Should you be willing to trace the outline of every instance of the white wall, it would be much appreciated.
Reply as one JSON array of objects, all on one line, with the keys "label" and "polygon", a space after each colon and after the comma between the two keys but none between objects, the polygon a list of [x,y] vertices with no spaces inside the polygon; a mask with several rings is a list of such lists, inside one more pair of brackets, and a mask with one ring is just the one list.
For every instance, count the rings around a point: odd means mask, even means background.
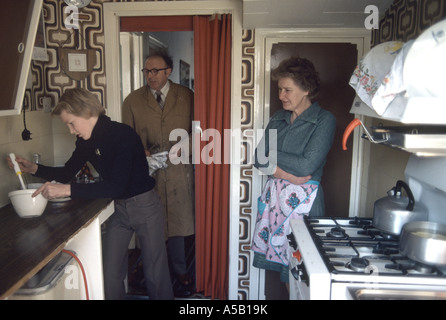
[{"label": "white wall", "polygon": [[[401,180],[405,181],[404,171],[406,167],[410,154],[409,153],[382,145],[370,143],[366,141],[363,152],[363,168],[361,184],[359,216],[368,217],[373,217],[374,202],[379,199],[387,196],[387,191],[396,185],[397,180]],[[377,119],[367,118],[365,123],[368,127],[382,124],[385,126],[399,125],[392,122]]]},{"label": "white wall", "polygon": [[[0,117],[0,208],[9,203],[8,192],[15,190],[20,188],[20,183],[14,172],[7,166],[7,155],[12,152],[25,157],[31,160],[34,153],[39,153],[41,156],[41,163],[49,165],[55,165],[63,164],[69,157],[74,149],[74,145],[75,137],[70,135],[67,127],[57,118],[52,118],[50,114],[42,111],[35,111],[31,112],[26,112],[26,125],[31,134],[31,140],[23,141],[21,134],[24,128],[23,119],[23,114],[19,115]],[[24,174],[24,178],[29,182],[33,179],[30,175]]]}]

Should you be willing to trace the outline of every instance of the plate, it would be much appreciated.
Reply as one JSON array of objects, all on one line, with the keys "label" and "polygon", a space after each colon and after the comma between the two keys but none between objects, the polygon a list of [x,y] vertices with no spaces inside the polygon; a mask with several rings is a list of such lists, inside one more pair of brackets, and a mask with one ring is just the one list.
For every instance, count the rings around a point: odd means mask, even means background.
[{"label": "plate", "polygon": [[54,202],[65,202],[71,200],[71,197],[67,197],[63,198],[57,198],[49,200],[47,201]]}]

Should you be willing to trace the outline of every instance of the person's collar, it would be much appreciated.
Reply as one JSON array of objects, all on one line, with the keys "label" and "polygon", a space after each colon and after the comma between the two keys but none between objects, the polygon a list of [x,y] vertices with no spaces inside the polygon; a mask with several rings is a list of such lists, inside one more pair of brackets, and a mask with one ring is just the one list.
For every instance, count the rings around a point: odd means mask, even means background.
[{"label": "person's collar", "polygon": [[317,102],[314,102],[308,109],[303,112],[300,116],[301,119],[309,122],[316,123],[318,118],[319,113],[321,108]]},{"label": "person's collar", "polygon": [[[168,80],[165,85],[160,89],[162,90],[160,90],[164,97],[168,97],[167,96],[170,86],[170,80]],[[151,91],[154,96],[156,96],[155,94],[156,90],[153,90],[151,87],[150,89]]]},{"label": "person's collar", "polygon": [[[297,119],[306,121],[316,123],[319,112],[321,108],[318,103],[319,102],[313,102],[311,106],[302,113]],[[290,120],[290,115],[291,111],[287,111],[282,109],[283,111],[276,114],[276,116],[272,119],[279,120],[284,120],[288,122],[289,124]]]},{"label": "person's collar", "polygon": [[92,131],[92,133],[90,139],[95,138],[99,136],[104,133],[108,133],[106,132],[107,122],[108,124],[111,120],[109,117],[104,114],[100,114],[102,115],[99,115],[98,119]]}]

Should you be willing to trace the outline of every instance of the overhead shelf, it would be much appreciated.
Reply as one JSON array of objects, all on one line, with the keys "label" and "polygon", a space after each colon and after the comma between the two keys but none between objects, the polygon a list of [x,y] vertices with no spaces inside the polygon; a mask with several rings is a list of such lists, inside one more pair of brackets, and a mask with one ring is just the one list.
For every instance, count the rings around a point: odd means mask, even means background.
[{"label": "overhead shelf", "polygon": [[410,98],[402,96],[397,96],[387,108],[381,117],[374,110],[369,107],[357,96],[355,97],[350,113],[367,116],[375,118],[408,124],[421,124],[446,125],[446,98],[442,97],[414,97]]},{"label": "overhead shelf", "polygon": [[347,149],[346,143],[348,138],[351,133],[357,126],[361,126],[363,131],[362,138],[366,139],[373,143],[379,144],[398,149],[424,157],[429,156],[446,156],[446,125],[423,125],[381,126],[383,125],[371,127],[369,131],[359,118],[355,118],[347,127],[343,136],[343,150]]}]

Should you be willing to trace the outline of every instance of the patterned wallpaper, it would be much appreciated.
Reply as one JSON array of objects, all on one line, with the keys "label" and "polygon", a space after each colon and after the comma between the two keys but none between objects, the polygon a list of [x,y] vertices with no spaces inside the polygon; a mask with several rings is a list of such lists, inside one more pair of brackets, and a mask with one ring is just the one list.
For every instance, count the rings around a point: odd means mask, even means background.
[{"label": "patterned wallpaper", "polygon": [[380,22],[380,28],[372,33],[372,46],[388,41],[394,41],[396,40],[406,42],[415,38],[432,25],[446,17],[446,1],[442,0],[395,0]]},{"label": "patterned wallpaper", "polygon": [[[105,76],[104,53],[104,38],[102,10],[102,3],[108,1],[93,0],[89,6],[80,10],[79,15],[79,30],[66,28],[64,22],[68,14],[64,12],[66,5],[62,0],[44,0],[43,7],[43,13],[45,24],[45,32],[49,61],[33,61],[31,68],[33,83],[32,89],[28,89],[26,93],[26,106],[27,110],[39,110],[43,108],[41,104],[41,97],[46,96],[50,97],[52,101],[52,106],[56,103],[62,92],[67,88],[83,87],[89,90],[97,95],[101,102],[105,103]],[[61,67],[60,61],[64,59],[60,51],[60,48],[75,50],[86,50],[91,51],[95,59],[92,59],[91,74],[80,80],[76,80],[68,76]]]},{"label": "patterned wallpaper", "polygon": [[[250,257],[251,233],[251,227],[255,221],[256,216],[252,211],[252,199],[257,197],[251,193],[252,187],[253,166],[246,161],[241,164],[240,175],[240,195],[239,244],[238,299],[243,300],[248,299],[250,286],[250,275],[249,271],[252,264]],[[249,137],[246,133],[253,129],[254,99],[254,90],[255,50],[254,31],[250,30],[243,30],[242,41],[242,71],[241,124],[241,131],[247,141]],[[243,144],[241,152],[244,156],[243,159],[248,159],[248,152],[252,152],[255,146]]]}]

